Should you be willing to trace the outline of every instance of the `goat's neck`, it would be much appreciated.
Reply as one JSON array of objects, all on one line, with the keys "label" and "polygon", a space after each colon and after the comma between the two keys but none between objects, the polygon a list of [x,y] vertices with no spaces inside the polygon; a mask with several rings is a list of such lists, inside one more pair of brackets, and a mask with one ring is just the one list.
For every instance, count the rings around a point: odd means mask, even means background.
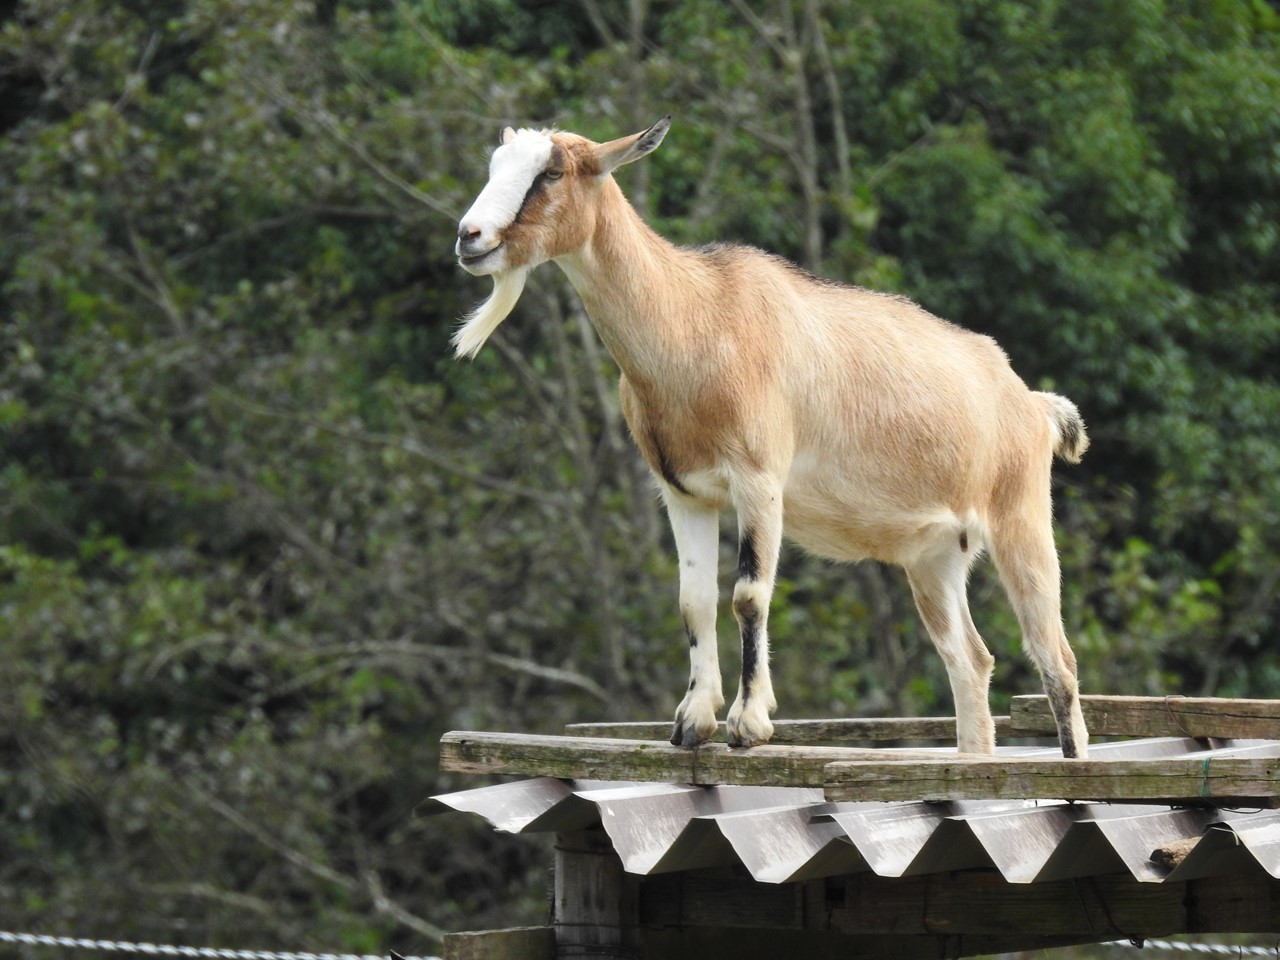
[{"label": "goat's neck", "polygon": [[649,228],[613,182],[602,185],[603,196],[593,235],[581,249],[557,260],[579,294],[598,333],[624,374],[634,382],[652,382],[688,360],[690,340],[696,336],[699,307],[712,301],[715,284],[700,254],[674,246]]}]

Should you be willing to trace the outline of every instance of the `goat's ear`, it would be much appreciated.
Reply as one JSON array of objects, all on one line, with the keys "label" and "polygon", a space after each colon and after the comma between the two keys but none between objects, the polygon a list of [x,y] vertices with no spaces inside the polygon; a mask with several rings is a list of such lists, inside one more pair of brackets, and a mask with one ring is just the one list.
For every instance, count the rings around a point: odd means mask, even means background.
[{"label": "goat's ear", "polygon": [[505,145],[509,143],[516,137],[516,130],[510,126],[506,126],[501,131],[499,137],[499,145]]},{"label": "goat's ear", "polygon": [[618,167],[639,159],[656,149],[661,143],[671,125],[671,116],[667,115],[643,132],[598,145],[594,151],[601,166],[601,174],[608,174]]}]

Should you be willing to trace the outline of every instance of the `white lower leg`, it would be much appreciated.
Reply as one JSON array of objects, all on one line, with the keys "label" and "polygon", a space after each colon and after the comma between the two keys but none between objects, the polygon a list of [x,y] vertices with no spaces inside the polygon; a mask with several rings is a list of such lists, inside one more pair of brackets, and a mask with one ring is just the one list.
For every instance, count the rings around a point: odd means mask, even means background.
[{"label": "white lower leg", "polygon": [[957,722],[957,749],[965,753],[992,754],[995,748],[994,725],[989,706],[989,682],[994,663],[969,615],[966,594],[967,573],[971,557],[964,546],[947,544],[943,549],[912,567],[908,573],[918,611],[929,635],[944,662],[952,690]]},{"label": "white lower leg", "polygon": [[962,595],[961,615],[964,650],[969,662],[968,681],[964,682],[964,692],[954,690],[957,714],[958,749],[963,752],[987,754],[995,753],[995,725],[991,714],[989,698],[990,679],[995,663],[971,619],[967,605]]},{"label": "white lower leg", "polygon": [[680,606],[689,647],[690,675],[687,690],[675,713],[671,743],[693,747],[711,738],[716,730],[716,714],[724,702],[718,659],[718,648],[715,623],[717,603],[718,515],[716,510],[686,503],[673,493],[668,498],[668,513],[676,541],[680,566]]}]

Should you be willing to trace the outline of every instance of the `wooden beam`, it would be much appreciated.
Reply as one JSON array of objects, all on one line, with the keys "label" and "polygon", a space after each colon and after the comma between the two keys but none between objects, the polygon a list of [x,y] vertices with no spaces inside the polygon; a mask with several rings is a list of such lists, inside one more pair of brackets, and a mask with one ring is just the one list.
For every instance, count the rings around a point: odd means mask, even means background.
[{"label": "wooden beam", "polygon": [[555,960],[556,947],[554,927],[546,926],[503,929],[488,931],[445,933],[442,948],[443,960]]},{"label": "wooden beam", "polygon": [[771,745],[736,750],[715,742],[693,750],[660,742],[454,731],[441,738],[442,771],[583,779],[825,788],[828,800],[1064,799],[1278,806],[1280,795],[1280,759],[1260,757],[1178,757],[1089,760],[1030,759],[965,755],[943,750],[886,750],[831,747]]},{"label": "wooden beam", "polygon": [[[692,749],[673,746],[669,743],[599,738],[578,738],[501,733],[453,731],[441,738],[441,769],[448,772],[540,776],[568,779],[651,781],[705,785],[736,784],[742,785],[822,787],[827,779],[824,770],[830,762],[844,760],[875,761],[884,759],[886,750],[827,747],[766,745],[747,749],[732,749],[719,742]],[[892,756],[904,760],[927,761],[962,755],[938,750],[894,751]]]},{"label": "wooden beam", "polygon": [[[1080,700],[1085,721],[1091,735],[1140,737],[1181,736],[1200,738],[1280,739],[1280,700],[1243,700],[1222,698],[1081,696]],[[1012,728],[1015,734],[1036,735],[1052,734],[1056,729],[1045,696],[1014,696],[1011,705]]]},{"label": "wooden beam", "polygon": [[[773,745],[860,742],[894,742],[912,740],[956,741],[955,717],[914,717],[910,718],[867,718],[788,720],[774,720]],[[566,724],[565,735],[570,736],[652,741],[668,740],[672,724],[667,721],[640,721],[636,722],[611,722]],[[994,717],[997,736],[1009,736],[1013,731],[1009,716]],[[724,739],[724,724],[722,720],[718,726],[717,739]]]},{"label": "wooden beam", "polygon": [[653,927],[642,930],[643,949],[637,956],[641,960],[705,960],[709,958],[732,957],[736,960],[776,960],[780,957],[802,957],[806,960],[931,960],[1040,951],[1096,941],[1096,936],[1087,934],[1058,938],[1028,932],[997,937],[957,937],[933,935],[845,935],[826,931],[759,929],[740,927]]},{"label": "wooden beam", "polygon": [[872,800],[882,801],[986,799],[1049,799],[1148,802],[1163,804],[1196,803],[1274,807],[1280,794],[1280,759],[1251,757],[1179,757],[1089,760],[982,758],[956,756],[923,762],[888,760],[831,763],[826,769],[825,797],[833,801]]},{"label": "wooden beam", "polygon": [[1036,937],[1059,937],[1065,940],[1093,941],[1131,936],[1160,936],[1190,932],[1269,932],[1280,922],[1280,882],[1260,872],[1175,883],[1144,883],[1122,874],[1026,884],[1007,883],[995,870],[969,870],[896,878],[861,873],[798,884],[759,884],[748,878],[716,874],[673,873],[640,879],[640,924],[650,928],[745,928],[787,930],[820,930],[835,934],[873,937],[897,936],[907,940],[932,934],[959,938],[983,937],[1030,943]]}]

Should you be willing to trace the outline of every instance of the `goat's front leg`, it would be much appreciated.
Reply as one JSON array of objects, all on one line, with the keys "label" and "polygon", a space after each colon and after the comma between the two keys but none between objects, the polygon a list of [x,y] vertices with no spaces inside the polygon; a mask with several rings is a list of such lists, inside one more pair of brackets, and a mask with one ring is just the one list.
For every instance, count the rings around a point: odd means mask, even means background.
[{"label": "goat's front leg", "polygon": [[717,729],[716,713],[724,704],[716,635],[716,614],[718,598],[717,569],[719,538],[719,511],[672,492],[665,492],[668,516],[676,542],[679,561],[680,607],[688,640],[690,657],[690,677],[687,691],[676,712],[671,739],[672,744],[694,747],[710,739]]},{"label": "goat's front leg", "polygon": [[770,715],[776,708],[770,673],[767,619],[782,537],[783,515],[781,489],[769,482],[757,481],[733,492],[739,520],[739,564],[733,599],[733,611],[741,636],[742,670],[739,691],[727,717],[727,739],[730,746],[748,747],[768,742],[774,732]]}]

